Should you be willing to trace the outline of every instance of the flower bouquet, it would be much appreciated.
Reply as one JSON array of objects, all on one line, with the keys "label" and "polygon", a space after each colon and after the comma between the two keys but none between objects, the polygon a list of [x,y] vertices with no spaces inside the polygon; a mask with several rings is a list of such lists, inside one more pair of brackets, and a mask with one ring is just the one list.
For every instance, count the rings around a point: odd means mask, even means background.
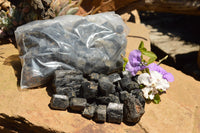
[{"label": "flower bouquet", "polygon": [[[129,54],[129,58],[124,58],[124,62],[123,70],[129,71],[133,76],[136,76],[136,79],[142,90],[144,98],[147,100],[153,101],[153,102],[157,104],[161,101],[160,98],[160,94],[165,93],[168,88],[170,87],[169,82],[173,82],[174,80],[173,74],[169,73],[161,67],[159,66],[161,62],[167,58],[167,56],[160,60],[157,64],[155,63],[154,63],[157,58],[157,56],[151,51],[146,51],[148,50],[144,47],[144,43],[142,41],[139,46],[138,50],[134,50]],[[144,59],[145,56],[149,59],[147,60]]]}]

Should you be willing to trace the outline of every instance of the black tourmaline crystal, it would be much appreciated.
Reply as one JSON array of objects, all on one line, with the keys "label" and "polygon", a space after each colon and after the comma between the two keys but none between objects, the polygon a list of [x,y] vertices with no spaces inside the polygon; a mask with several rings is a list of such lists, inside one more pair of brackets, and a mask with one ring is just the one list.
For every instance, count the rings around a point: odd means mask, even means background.
[{"label": "black tourmaline crystal", "polygon": [[117,123],[121,123],[123,119],[123,104],[119,103],[109,103],[107,109],[107,118],[108,122]]},{"label": "black tourmaline crystal", "polygon": [[53,109],[64,110],[66,110],[69,105],[69,100],[67,96],[66,95],[54,94],[51,99],[50,103],[50,107]]},{"label": "black tourmaline crystal", "polygon": [[106,105],[98,105],[95,112],[95,116],[94,120],[97,122],[105,122],[106,120]]},{"label": "black tourmaline crystal", "polygon": [[98,82],[99,84],[99,88],[100,94],[104,96],[108,96],[110,94],[115,92],[115,88],[114,84],[110,81],[108,77],[104,77],[100,78]]},{"label": "black tourmaline crystal", "polygon": [[[53,95],[50,105],[52,109],[56,109],[65,110],[69,107],[70,111],[79,112],[86,118],[95,120],[97,122],[103,122],[107,121],[113,123],[120,123],[123,121],[127,123],[132,123],[134,124],[138,122],[144,113],[145,102],[145,98],[143,97],[143,93],[138,84],[134,79],[134,78],[129,72],[125,71],[120,74],[116,73],[113,73],[109,75],[94,73],[88,74],[84,74],[78,70],[58,70],[55,72],[54,87],[56,94]],[[106,64],[109,65],[109,60]]]},{"label": "black tourmaline crystal", "polygon": [[124,101],[124,119],[126,122],[133,123],[137,123],[140,119],[144,113],[144,109],[142,104],[140,103],[139,99],[137,99],[133,94],[132,96],[131,94],[127,96]]},{"label": "black tourmaline crystal", "polygon": [[86,106],[87,102],[88,101],[84,98],[71,98],[70,101],[70,109],[73,111],[79,111],[77,112],[82,111],[83,111]]},{"label": "black tourmaline crystal", "polygon": [[83,112],[82,113],[83,116],[89,119],[93,118],[96,108],[96,105],[92,104],[87,106],[86,106]]},{"label": "black tourmaline crystal", "polygon": [[90,81],[86,81],[82,83],[81,92],[82,97],[88,99],[93,99],[97,97],[98,89],[98,84],[94,82]]}]

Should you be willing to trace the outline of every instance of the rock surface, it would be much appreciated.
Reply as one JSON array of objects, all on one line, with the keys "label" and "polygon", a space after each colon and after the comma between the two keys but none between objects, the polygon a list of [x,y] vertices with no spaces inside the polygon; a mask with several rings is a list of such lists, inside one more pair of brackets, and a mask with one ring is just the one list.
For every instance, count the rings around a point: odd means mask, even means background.
[{"label": "rock surface", "polygon": [[158,60],[166,56],[167,55],[169,56],[163,63],[167,64],[174,67],[179,70],[183,71],[185,73],[194,77],[195,79],[200,80],[200,66],[199,69],[197,63],[200,63],[198,52],[200,47],[200,40],[198,35],[200,34],[200,27],[199,22],[200,24],[200,18],[197,16],[190,16],[173,14],[161,13],[157,13],[156,15],[152,13],[141,12],[141,18],[142,22],[144,22],[147,28],[150,32],[150,37],[152,45],[152,51],[157,54],[158,58]]},{"label": "rock surface", "polygon": [[[14,123],[18,115],[34,125],[29,127],[30,131],[36,125],[48,130],[52,129],[68,133],[80,133],[78,132],[86,133],[90,132],[101,133],[103,132],[108,133],[112,132],[129,133],[135,132],[138,133],[167,133],[171,132],[174,133],[178,132],[189,133],[200,133],[200,98],[199,96],[200,92],[199,85],[200,87],[200,82],[185,74],[171,67],[164,65],[160,65],[166,70],[174,75],[175,81],[170,84],[170,88],[166,94],[161,95],[161,102],[157,104],[150,103],[145,105],[145,113],[138,124],[132,126],[128,126],[122,122],[121,125],[109,123],[99,124],[84,118],[79,114],[71,113],[64,111],[59,111],[51,110],[48,106],[51,97],[48,95],[51,95],[49,88],[32,89],[25,91],[21,91],[16,84],[19,83],[20,73],[20,61],[18,57],[18,52],[12,44],[4,44],[0,46],[0,85],[1,83],[0,94],[0,132],[7,131],[19,131],[23,126],[18,123]],[[132,35],[137,34],[134,32],[140,32],[141,37],[147,34],[141,25],[128,24]],[[137,48],[141,39],[130,37],[128,37],[128,41],[127,52]],[[13,120],[13,124],[9,121],[7,120]],[[18,124],[18,127],[13,126]]]},{"label": "rock surface", "polygon": [[[120,9],[125,12],[131,11],[134,9],[136,9],[144,11],[164,12],[173,13],[185,14],[194,15],[200,15],[199,4],[199,0],[189,0],[185,1],[181,0],[163,0],[165,1],[159,0],[128,0],[124,1],[116,0],[97,0],[99,1],[84,0],[82,5],[87,11],[87,9],[91,9],[94,5],[94,7],[99,7],[99,9],[101,12],[110,11],[115,11],[119,9]],[[92,4],[88,4],[89,1]]]}]

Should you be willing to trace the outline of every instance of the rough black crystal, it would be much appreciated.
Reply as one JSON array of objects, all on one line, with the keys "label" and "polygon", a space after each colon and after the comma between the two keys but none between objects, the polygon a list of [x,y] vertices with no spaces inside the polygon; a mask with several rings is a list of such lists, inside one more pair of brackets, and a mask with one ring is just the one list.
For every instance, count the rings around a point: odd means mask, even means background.
[{"label": "rough black crystal", "polygon": [[133,123],[137,123],[140,119],[144,113],[144,109],[142,105],[139,100],[140,99],[137,99],[133,94],[132,96],[131,94],[127,96],[124,101],[124,119],[126,122]]},{"label": "rough black crystal", "polygon": [[87,102],[87,100],[83,98],[71,98],[70,101],[70,109],[74,111],[83,111],[86,106]]},{"label": "rough black crystal", "polygon": [[108,96],[110,94],[115,92],[115,88],[114,84],[110,81],[108,77],[103,77],[99,79],[99,88],[100,94],[104,96]]},{"label": "rough black crystal", "polygon": [[82,97],[86,98],[87,99],[92,99],[96,98],[98,91],[98,84],[94,82],[88,81],[82,83],[81,92]]},{"label": "rough black crystal", "polygon": [[131,80],[131,78],[123,78],[120,80],[120,84],[123,90],[125,90],[129,92],[131,92],[131,90],[136,89],[140,88],[139,87],[138,83],[136,82]]},{"label": "rough black crystal", "polygon": [[109,103],[107,109],[107,118],[108,122],[117,123],[121,123],[123,119],[123,104],[119,103]]},{"label": "rough black crystal", "polygon": [[89,119],[93,118],[96,108],[96,105],[88,105],[88,107],[87,105],[82,113],[83,116]]},{"label": "rough black crystal", "polygon": [[106,120],[106,105],[98,105],[95,111],[95,116],[94,120],[97,122],[105,122]]},{"label": "rough black crystal", "polygon": [[109,96],[103,96],[96,98],[98,103],[107,105],[111,102],[116,103],[120,103],[119,97],[112,94],[107,95]]},{"label": "rough black crystal", "polygon": [[54,94],[51,99],[50,103],[50,107],[53,109],[64,110],[66,110],[69,105],[69,101],[68,97],[64,95]]}]

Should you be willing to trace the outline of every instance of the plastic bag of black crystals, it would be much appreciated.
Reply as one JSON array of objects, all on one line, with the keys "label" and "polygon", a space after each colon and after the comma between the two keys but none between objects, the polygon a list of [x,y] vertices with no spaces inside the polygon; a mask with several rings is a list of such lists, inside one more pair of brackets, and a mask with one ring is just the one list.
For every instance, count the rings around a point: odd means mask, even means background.
[{"label": "plastic bag of black crystals", "polygon": [[73,15],[62,16],[55,18],[51,20],[44,20],[34,21],[25,25],[18,27],[15,32],[15,36],[22,63],[21,84],[20,82],[21,88],[31,88],[40,86],[44,84],[49,81],[55,70],[62,69],[66,70],[71,69],[78,69],[87,74],[94,72],[106,74],[121,69],[123,65],[123,60],[121,54],[125,55],[126,42],[127,28],[120,16],[112,12],[90,15],[86,17],[77,16]]}]

